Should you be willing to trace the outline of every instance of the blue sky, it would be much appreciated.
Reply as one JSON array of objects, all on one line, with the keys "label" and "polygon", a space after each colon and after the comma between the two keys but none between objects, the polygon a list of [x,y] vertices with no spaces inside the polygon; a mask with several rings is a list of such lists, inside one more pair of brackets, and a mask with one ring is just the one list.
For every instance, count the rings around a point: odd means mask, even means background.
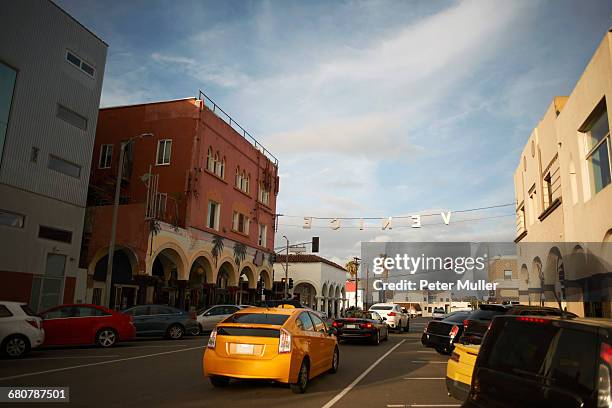
[{"label": "blue sky", "polygon": [[[393,216],[514,202],[513,173],[525,141],[555,95],[568,95],[612,22],[612,5],[606,0],[568,1],[320,1],[120,1],[58,0],[58,4],[107,42],[109,47],[101,105],[106,106],[195,96],[201,88],[280,159],[281,188],[277,211],[282,214],[321,216]],[[426,225],[422,229],[399,228],[384,232],[378,228],[329,230],[324,222],[315,222],[313,230],[302,230],[300,218],[281,217],[278,236],[286,235],[293,241],[307,240],[313,235],[321,235],[322,254],[339,261],[358,254],[360,241],[511,240],[515,237],[513,207],[453,216],[450,226]],[[510,215],[476,222],[454,220]],[[436,217],[423,221],[440,223]]]}]

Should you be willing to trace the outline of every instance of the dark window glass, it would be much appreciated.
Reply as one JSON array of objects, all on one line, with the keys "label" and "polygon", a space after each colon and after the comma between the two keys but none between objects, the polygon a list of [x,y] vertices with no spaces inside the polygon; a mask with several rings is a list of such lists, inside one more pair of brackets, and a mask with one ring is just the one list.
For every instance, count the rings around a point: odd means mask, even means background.
[{"label": "dark window glass", "polygon": [[71,243],[72,237],[72,232],[50,227],[40,226],[39,231],[38,237],[41,238],[53,240],[67,243]]},{"label": "dark window glass", "polygon": [[109,314],[107,313],[102,310],[96,308],[90,307],[77,307],[76,314],[79,317],[94,317],[105,316]]},{"label": "dark window glass", "polygon": [[254,324],[277,325],[282,325],[286,322],[290,315],[276,314],[271,314],[259,313],[255,314],[251,313],[238,313],[240,314],[235,314],[229,317],[222,322],[227,323],[247,323]]},{"label": "dark window glass", "polygon": [[373,306],[369,309],[372,310],[392,310],[393,307],[391,306]]},{"label": "dark window glass", "polygon": [[497,338],[490,350],[488,358],[484,365],[490,368],[519,375],[530,374],[540,374],[550,345],[559,329],[549,324],[522,322],[512,320],[505,323],[504,327],[498,327],[495,331],[497,334]]},{"label": "dark window glass", "polygon": [[74,316],[74,307],[62,307],[50,311],[45,314],[44,317],[46,319],[65,318],[72,317]]},{"label": "dark window glass", "polygon": [[151,313],[151,307],[147,306],[142,306],[144,307],[139,307],[132,309],[133,311],[133,315],[136,316],[143,316],[150,315]]},{"label": "dark window glass", "polygon": [[49,154],[48,168],[64,174],[76,178],[80,178],[81,166],[71,163],[65,160],[55,156]]},{"label": "dark window glass", "polygon": [[94,68],[88,64],[84,62],[82,62],[81,67],[82,70],[91,76],[94,76]]},{"label": "dark window glass", "polygon": [[326,326],[322,319],[320,317],[313,313],[309,313],[310,316],[314,324],[316,332],[317,331],[321,331],[321,330],[325,331],[326,330]]},{"label": "dark window glass", "polygon": [[309,331],[313,330],[314,326],[311,319],[310,318],[306,312],[302,312],[304,313],[301,313],[296,321],[296,323],[301,330]]},{"label": "dark window glass", "polygon": [[7,307],[3,305],[0,305],[0,318],[5,317],[10,317],[14,315],[9,311]]},{"label": "dark window glass", "polygon": [[3,225],[18,228],[23,228],[24,224],[25,216],[8,211],[4,210],[0,210],[0,225]]},{"label": "dark window glass", "polygon": [[88,122],[87,118],[60,104],[57,104],[57,114],[56,112],[57,117],[74,126],[79,128],[83,130],[87,130],[87,126]]},{"label": "dark window glass", "polygon": [[69,62],[80,68],[81,64],[81,60],[77,56],[72,53],[68,51],[67,50],[66,58]]},{"label": "dark window glass", "polygon": [[263,337],[278,338],[280,334],[279,330],[275,329],[259,328],[230,327],[229,327],[219,327],[217,330],[217,335],[220,336],[224,335],[235,336]]},{"label": "dark window glass", "polygon": [[23,310],[26,315],[31,316],[36,316],[36,315],[32,310],[29,305],[20,305],[21,309]]},{"label": "dark window glass", "polygon": [[560,332],[556,349],[553,356],[546,363],[546,371],[559,387],[572,389],[577,391],[582,395],[587,394],[593,391],[595,387],[596,371],[596,365],[598,360],[597,345],[597,339],[594,333],[563,328]]},{"label": "dark window glass", "polygon": [[466,319],[470,318],[470,312],[466,312],[468,313],[456,313],[442,320],[442,321],[447,322],[457,323],[461,323]]},{"label": "dark window glass", "polygon": [[174,314],[177,312],[176,311],[168,307],[160,306],[152,306],[151,309],[151,314],[155,315],[164,314]]}]

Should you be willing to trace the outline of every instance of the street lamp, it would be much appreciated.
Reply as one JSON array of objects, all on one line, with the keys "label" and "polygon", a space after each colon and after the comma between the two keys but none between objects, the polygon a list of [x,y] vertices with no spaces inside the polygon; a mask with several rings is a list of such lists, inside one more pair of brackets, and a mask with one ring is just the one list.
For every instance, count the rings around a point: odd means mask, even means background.
[{"label": "street lamp", "polygon": [[110,303],[113,267],[113,260],[115,248],[116,228],[120,195],[124,158],[126,147],[138,139],[142,138],[153,137],[153,133],[144,133],[130,138],[121,142],[120,147],[120,153],[117,173],[117,177],[115,193],[112,219],[111,234],[109,248],[107,270],[105,285],[105,302],[104,304],[110,307]]}]

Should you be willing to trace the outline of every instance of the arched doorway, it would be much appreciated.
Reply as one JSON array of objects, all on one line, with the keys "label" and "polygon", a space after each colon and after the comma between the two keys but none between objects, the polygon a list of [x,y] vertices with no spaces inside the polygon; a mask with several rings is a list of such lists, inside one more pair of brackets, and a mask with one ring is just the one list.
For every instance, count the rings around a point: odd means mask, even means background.
[{"label": "arched doorway", "polygon": [[212,302],[212,268],[208,258],[201,256],[194,260],[190,270],[188,285],[188,289],[185,295],[185,310],[198,310],[208,307]]},{"label": "arched doorway", "polygon": [[222,263],[218,270],[215,289],[215,304],[236,304],[236,299],[237,283],[234,274],[234,267],[228,260],[227,262]]},{"label": "arched doorway", "polygon": [[[138,286],[134,281],[134,276],[136,271],[137,265],[136,255],[128,248],[121,247],[114,250],[113,260],[110,301],[109,308],[117,310],[123,309],[137,304],[139,299]],[[93,277],[94,283],[92,294],[92,304],[105,305],[105,299],[104,295],[108,264],[108,253],[99,259],[95,264]]]},{"label": "arched doorway", "polygon": [[536,285],[529,289],[534,294],[533,300],[530,292],[530,304],[532,302],[537,304],[544,305],[544,274],[541,261],[539,257],[535,257],[532,263],[532,270],[530,278],[531,285]]},{"label": "arched doorway", "polygon": [[152,276],[157,278],[154,289],[153,298],[153,302],[159,304],[164,304],[179,308],[184,308],[184,299],[185,285],[180,285],[179,279],[184,269],[183,259],[179,253],[174,248],[165,248],[156,255],[152,267]]},{"label": "arched doorway", "polygon": [[256,283],[254,273],[252,269],[248,266],[244,266],[240,272],[238,288],[239,287],[237,296],[238,300],[237,299],[238,304],[254,304],[256,301]]},{"label": "arched doorway", "polygon": [[317,310],[316,288],[310,283],[306,282],[299,282],[293,289],[293,295],[299,300],[301,304],[305,306]]}]

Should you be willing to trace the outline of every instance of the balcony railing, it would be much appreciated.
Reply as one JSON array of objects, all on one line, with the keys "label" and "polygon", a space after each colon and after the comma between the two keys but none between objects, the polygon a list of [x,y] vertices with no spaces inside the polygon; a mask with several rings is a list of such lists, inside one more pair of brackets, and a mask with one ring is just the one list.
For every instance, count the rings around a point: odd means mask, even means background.
[{"label": "balcony railing", "polygon": [[206,95],[203,91],[199,90],[199,97],[210,110],[223,120],[239,134],[247,140],[259,151],[270,160],[278,167],[278,159],[262,145],[241,126],[228,114],[222,109],[210,98]]}]

